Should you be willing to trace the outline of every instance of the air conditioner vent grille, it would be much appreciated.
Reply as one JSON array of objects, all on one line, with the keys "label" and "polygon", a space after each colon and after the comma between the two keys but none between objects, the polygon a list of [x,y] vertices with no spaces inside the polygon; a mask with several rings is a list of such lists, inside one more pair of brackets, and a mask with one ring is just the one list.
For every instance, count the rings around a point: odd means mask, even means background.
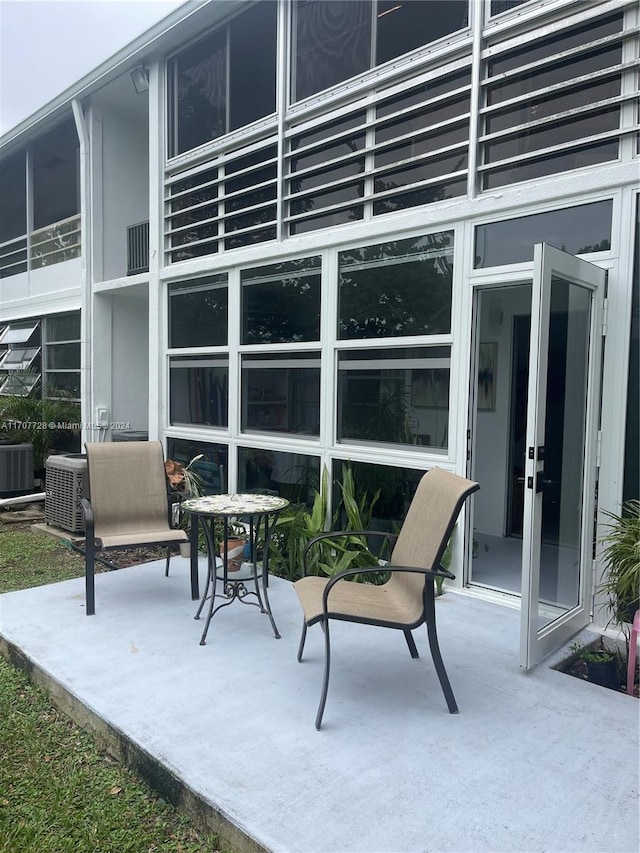
[{"label": "air conditioner vent grille", "polygon": [[81,498],[88,496],[88,481],[86,456],[76,455],[50,457],[46,463],[46,478],[45,519],[47,523],[74,533],[82,532],[84,528],[84,520],[80,502]]},{"label": "air conditioner vent grille", "polygon": [[34,468],[33,445],[29,443],[19,443],[17,444],[0,444],[0,497],[12,497],[32,493],[34,486]]}]

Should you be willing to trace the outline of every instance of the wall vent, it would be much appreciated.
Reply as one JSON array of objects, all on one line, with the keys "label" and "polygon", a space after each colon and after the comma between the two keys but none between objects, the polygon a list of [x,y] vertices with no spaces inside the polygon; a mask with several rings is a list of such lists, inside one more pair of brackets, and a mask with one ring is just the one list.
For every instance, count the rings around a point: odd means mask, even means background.
[{"label": "wall vent", "polygon": [[86,455],[80,454],[68,454],[70,455],[50,456],[46,462],[45,522],[73,533],[83,532],[84,528],[84,521],[82,509],[80,503],[81,498],[88,497],[88,480]]},{"label": "wall vent", "polygon": [[133,275],[144,272],[148,272],[149,268],[149,220],[127,227],[127,275]]},{"label": "wall vent", "polygon": [[0,443],[0,497],[13,497],[32,493],[34,488],[34,466],[33,445],[29,443]]}]

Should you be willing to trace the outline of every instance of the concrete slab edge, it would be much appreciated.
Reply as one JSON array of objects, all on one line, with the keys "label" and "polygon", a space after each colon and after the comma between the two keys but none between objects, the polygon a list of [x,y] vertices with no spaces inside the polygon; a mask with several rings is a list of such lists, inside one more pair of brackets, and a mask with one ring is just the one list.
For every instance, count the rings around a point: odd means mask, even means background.
[{"label": "concrete slab edge", "polygon": [[174,806],[191,820],[198,831],[217,835],[224,846],[228,846],[238,853],[270,853],[269,849],[263,846],[232,821],[220,808],[200,795],[160,761],[82,702],[70,691],[37,664],[17,646],[0,635],[0,654],[11,664],[25,673],[33,685],[45,691],[54,705],[78,726],[93,735],[97,744],[148,784],[151,789]]}]

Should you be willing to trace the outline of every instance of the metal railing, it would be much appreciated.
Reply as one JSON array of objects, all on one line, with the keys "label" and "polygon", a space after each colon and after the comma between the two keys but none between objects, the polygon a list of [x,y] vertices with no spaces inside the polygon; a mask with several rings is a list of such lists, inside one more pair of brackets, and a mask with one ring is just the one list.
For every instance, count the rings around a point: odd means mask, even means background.
[{"label": "metal railing", "polygon": [[26,235],[0,244],[0,279],[64,261],[79,257],[81,253],[81,218],[79,214],[33,231]]},{"label": "metal railing", "polygon": [[149,220],[127,227],[127,276],[149,271]]}]

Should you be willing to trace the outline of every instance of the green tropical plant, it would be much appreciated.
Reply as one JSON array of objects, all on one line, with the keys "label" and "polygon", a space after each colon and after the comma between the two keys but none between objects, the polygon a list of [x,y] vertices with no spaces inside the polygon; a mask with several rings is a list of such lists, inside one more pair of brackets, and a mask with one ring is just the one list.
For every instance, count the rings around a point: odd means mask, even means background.
[{"label": "green tropical plant", "polygon": [[[340,518],[346,517],[346,524],[341,525],[347,530],[364,530],[368,528],[374,499],[370,501],[365,493],[356,499],[354,480],[350,466],[343,466],[343,480],[337,484],[341,492],[341,499],[329,525],[328,510],[328,471],[323,467],[320,490],[315,492],[312,506],[294,505],[279,516],[269,544],[269,570],[292,581],[302,576],[304,552],[309,540],[330,529],[335,529]],[[346,536],[339,539],[320,543],[309,553],[307,567],[308,574],[331,576],[348,568],[369,567],[377,564],[379,558],[370,549],[364,536]],[[365,579],[370,582],[370,575]]]},{"label": "green tropical plant", "polygon": [[26,396],[14,395],[0,398],[0,423],[2,423],[2,437],[7,440],[32,444],[34,449],[34,468],[36,472],[42,472],[48,455],[53,451],[77,451],[80,432],[80,405],[67,393],[48,386],[43,397],[38,387],[31,395]]},{"label": "green tropical plant", "polygon": [[628,641],[630,630],[629,622],[633,619],[633,611],[637,608],[640,595],[640,500],[634,499],[624,503],[620,514],[605,512],[612,522],[608,524],[609,532],[600,539],[604,546],[602,556],[606,569],[605,577],[599,589],[608,596],[607,606],[611,616],[611,622],[622,628]]}]

